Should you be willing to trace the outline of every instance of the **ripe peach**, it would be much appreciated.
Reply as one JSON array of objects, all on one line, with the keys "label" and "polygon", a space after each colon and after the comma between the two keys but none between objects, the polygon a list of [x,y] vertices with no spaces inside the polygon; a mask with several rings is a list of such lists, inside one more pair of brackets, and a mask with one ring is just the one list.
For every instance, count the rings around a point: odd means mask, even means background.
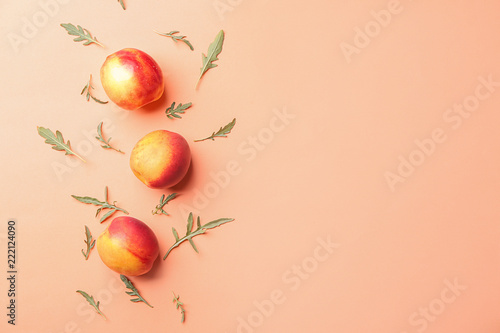
[{"label": "ripe peach", "polygon": [[130,165],[131,169],[138,179],[151,188],[166,188],[174,186],[182,180],[186,174],[189,168],[191,160],[191,154],[189,146],[186,140],[179,134],[165,130],[157,130],[148,134],[138,141],[131,153],[130,160]]},{"label": "ripe peach", "polygon": [[106,59],[100,70],[101,83],[108,97],[116,104],[123,109],[134,110],[159,99],[162,95],[164,91],[164,85],[162,72],[156,61],[150,56],[144,52],[133,48],[126,48],[109,55]]},{"label": "ripe peach", "polygon": [[96,244],[97,250],[103,263],[111,269],[121,274],[128,276],[137,276],[147,273],[152,267],[154,262],[159,254],[159,244],[157,238],[154,233],[144,222],[129,216],[121,216],[114,219],[97,239]]}]

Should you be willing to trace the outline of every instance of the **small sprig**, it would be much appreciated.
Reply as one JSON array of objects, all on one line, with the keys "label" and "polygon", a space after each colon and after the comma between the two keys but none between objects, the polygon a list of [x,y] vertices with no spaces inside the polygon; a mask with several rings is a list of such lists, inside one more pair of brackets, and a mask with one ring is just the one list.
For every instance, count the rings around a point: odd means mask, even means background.
[{"label": "small sprig", "polygon": [[175,102],[173,102],[170,107],[167,108],[165,112],[167,117],[170,119],[179,118],[177,119],[183,118],[178,114],[184,114],[186,109],[190,108],[193,104],[191,102],[184,104],[180,103],[176,108],[175,106]]},{"label": "small sprig", "polygon": [[219,65],[212,63],[218,60],[218,55],[221,53],[224,40],[224,31],[220,30],[215,39],[210,45],[208,49],[207,55],[202,53],[202,66],[200,70],[200,74],[196,86],[197,87],[200,81],[203,76],[209,69],[217,67]]},{"label": "small sprig", "polygon": [[91,34],[87,29],[83,28],[79,25],[76,26],[70,23],[62,23],[61,26],[67,31],[69,35],[78,36],[72,40],[76,41],[74,42],[86,41],[82,44],[86,46],[93,43],[94,43],[102,47],[104,47],[104,45],[97,41],[97,39],[91,35]]},{"label": "small sprig", "polygon": [[118,1],[123,9],[124,10],[126,10],[125,4],[124,4],[123,0],[118,0]]},{"label": "small sprig", "polygon": [[88,227],[85,224],[85,229],[86,239],[84,242],[87,246],[85,253],[83,249],[81,251],[85,258],[85,260],[88,260],[89,255],[92,249],[94,248],[95,244],[95,240],[93,240],[91,233]]},{"label": "small sprig", "polygon": [[97,130],[98,136],[94,137],[98,140],[103,143],[105,144],[100,146],[105,149],[111,149],[116,151],[120,153],[124,153],[124,152],[111,146],[110,143],[111,137],[106,141],[103,136],[102,133],[102,128],[103,122],[102,122],[98,125]]},{"label": "small sprig", "polygon": [[96,216],[97,217],[101,211],[101,210],[105,209],[109,209],[109,211],[101,217],[99,222],[101,223],[103,222],[117,211],[121,211],[126,214],[130,214],[125,210],[120,208],[115,205],[116,201],[112,204],[108,202],[108,188],[106,185],[105,190],[105,202],[100,201],[94,198],[86,196],[85,197],[72,195],[71,196],[82,203],[95,205],[96,206],[102,206],[97,209]]},{"label": "small sprig", "polygon": [[172,39],[174,42],[181,41],[185,43],[193,52],[194,48],[190,42],[186,39],[185,40],[186,36],[174,35],[180,32],[178,31],[172,31],[168,33],[162,33],[155,30],[154,31],[154,32],[160,35],[172,38]]},{"label": "small sprig", "polygon": [[105,320],[107,320],[106,316],[100,311],[99,306],[99,301],[96,303],[93,297],[94,296],[90,296],[85,292],[81,290],[77,290],[76,292],[81,294],[95,310],[98,314],[102,316]]},{"label": "small sprig", "polygon": [[165,198],[165,194],[164,193],[160,199],[160,203],[154,208],[156,209],[152,211],[153,216],[154,215],[159,214],[163,214],[168,216],[169,214],[163,209],[166,204],[177,196],[177,193],[172,193]]},{"label": "small sprig", "polygon": [[92,75],[90,75],[90,79],[89,80],[81,92],[81,95],[83,95],[86,90],[86,100],[89,101],[91,97],[95,102],[102,104],[106,104],[109,102],[107,101],[102,101],[98,99],[92,95],[91,90],[94,89],[94,88],[91,83],[92,79]]},{"label": "small sprig", "polygon": [[164,261],[171,251],[185,241],[188,241],[196,252],[199,253],[197,248],[194,243],[192,239],[194,237],[205,233],[208,229],[212,229],[217,227],[223,224],[233,221],[235,219],[229,218],[222,218],[209,222],[204,225],[200,225],[200,218],[198,215],[197,222],[197,229],[194,231],[192,231],[193,225],[193,215],[194,214],[190,213],[188,219],[186,235],[182,238],[179,238],[178,234],[175,228],[171,228],[176,241],[169,249],[163,258]]},{"label": "small sprig", "polygon": [[139,293],[138,291],[129,279],[125,276],[121,274],[120,278],[125,284],[127,288],[131,290],[132,291],[126,291],[127,295],[138,297],[130,299],[130,301],[135,302],[143,302],[152,308],[153,308]]},{"label": "small sprig", "polygon": [[193,141],[196,142],[202,141],[210,139],[214,141],[215,139],[215,137],[227,137],[227,134],[229,134],[234,126],[236,122],[236,121],[235,117],[232,121],[223,127],[220,128],[217,132],[213,132],[210,136],[203,139],[195,140]]},{"label": "small sprig", "polygon": [[87,162],[83,158],[74,152],[71,147],[69,139],[65,144],[62,132],[58,131],[54,134],[50,129],[42,127],[37,127],[38,134],[47,140],[45,140],[45,143],[53,145],[52,149],[59,151],[65,151],[65,155],[73,155],[77,157],[84,162]]},{"label": "small sprig", "polygon": [[176,296],[175,293],[172,292],[174,296],[173,301],[175,303],[176,307],[176,309],[180,309],[181,313],[181,322],[182,324],[185,320],[185,310],[183,307],[184,304],[179,300],[179,295]]}]

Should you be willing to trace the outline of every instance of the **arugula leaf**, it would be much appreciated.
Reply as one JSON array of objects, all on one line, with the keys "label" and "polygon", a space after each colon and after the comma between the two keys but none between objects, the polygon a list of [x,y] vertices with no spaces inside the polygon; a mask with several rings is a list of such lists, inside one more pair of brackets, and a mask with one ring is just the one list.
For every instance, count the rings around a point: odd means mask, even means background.
[{"label": "arugula leaf", "polygon": [[170,107],[167,108],[165,112],[167,117],[170,119],[179,118],[179,119],[182,117],[177,114],[184,114],[186,109],[190,108],[193,104],[191,102],[184,104],[180,103],[176,108],[175,106],[175,102],[173,102]]},{"label": "arugula leaf", "polygon": [[91,90],[94,89],[91,83],[92,77],[92,75],[90,75],[90,79],[89,80],[81,92],[81,96],[86,90],[86,100],[89,101],[91,97],[95,102],[96,102],[100,104],[107,104],[108,102],[109,101],[105,101],[105,102],[98,99],[92,95]]},{"label": "arugula leaf", "polygon": [[182,324],[185,320],[185,310],[183,307],[184,304],[179,300],[179,295],[176,296],[174,292],[173,294],[174,294],[173,302],[175,303],[176,307],[176,309],[180,309],[181,313],[181,322]]},{"label": "arugula leaf", "polygon": [[203,139],[195,140],[194,141],[194,142],[198,142],[210,139],[213,141],[215,140],[215,137],[227,137],[227,134],[229,134],[233,128],[236,122],[236,121],[235,117],[232,121],[223,127],[220,128],[217,132],[213,132],[210,136]]},{"label": "arugula leaf", "polygon": [[175,35],[180,32],[178,31],[171,31],[168,33],[161,33],[155,30],[154,31],[154,32],[160,35],[172,38],[172,39],[174,42],[181,41],[185,43],[193,52],[194,48],[191,43],[187,40],[186,39],[185,40],[186,36],[183,36]]},{"label": "arugula leaf", "polygon": [[219,66],[212,62],[219,60],[217,56],[221,53],[224,40],[224,31],[220,30],[215,39],[210,45],[208,49],[207,55],[202,54],[202,66],[200,70],[200,75],[197,82],[197,87],[203,75],[210,69]]},{"label": "arugula leaf", "polygon": [[59,25],[62,26],[67,31],[69,35],[78,36],[72,40],[76,41],[74,42],[86,41],[82,44],[86,46],[93,43],[94,43],[104,48],[104,45],[97,41],[97,39],[91,35],[91,34],[87,29],[83,28],[79,25],[76,26],[70,23],[63,23]]},{"label": "arugula leaf", "polygon": [[101,210],[105,209],[109,209],[109,211],[101,217],[100,222],[101,223],[103,222],[117,211],[121,211],[126,214],[130,214],[125,210],[120,208],[115,205],[115,202],[112,204],[108,202],[108,188],[106,185],[105,190],[105,200],[104,202],[92,197],[84,196],[79,196],[71,195],[72,197],[81,202],[87,204],[91,204],[97,206],[101,206],[96,213],[96,218],[101,211]]},{"label": "arugula leaf", "polygon": [[110,143],[111,137],[106,141],[103,136],[102,133],[102,128],[103,122],[102,122],[98,125],[97,130],[98,136],[94,137],[98,140],[103,143],[105,144],[100,146],[105,149],[111,149],[121,153],[125,153],[124,152],[111,146]]},{"label": "arugula leaf", "polygon": [[83,248],[81,251],[85,258],[85,260],[88,260],[89,255],[92,249],[94,248],[95,244],[95,240],[92,239],[92,236],[90,231],[88,227],[85,224],[85,228],[86,240],[84,241],[87,246],[86,252],[84,252]]},{"label": "arugula leaf", "polygon": [[87,162],[83,158],[74,152],[71,148],[69,139],[65,144],[62,132],[58,131],[54,134],[50,129],[42,127],[37,127],[38,133],[41,136],[46,139],[45,142],[46,143],[54,146],[51,148],[58,151],[66,151],[65,155],[73,155],[77,157],[84,162]]},{"label": "arugula leaf", "polygon": [[76,292],[80,293],[88,302],[93,308],[94,306],[95,311],[100,315],[106,320],[107,320],[106,316],[100,311],[99,306],[99,301],[96,303],[93,297],[94,296],[90,296],[85,292],[81,290],[77,290]]},{"label": "arugula leaf", "polygon": [[172,193],[165,198],[165,194],[164,193],[160,199],[160,203],[154,208],[156,209],[152,211],[153,216],[154,215],[159,214],[169,215],[163,208],[166,204],[177,196],[177,193]]},{"label": "arugula leaf", "polygon": [[143,302],[152,308],[153,308],[139,293],[138,291],[132,283],[127,277],[122,274],[121,273],[120,278],[125,284],[127,288],[131,290],[132,291],[125,291],[128,295],[136,297],[137,298],[130,299],[130,301],[135,302]]},{"label": "arugula leaf", "polygon": [[189,241],[195,252],[199,253],[197,248],[194,243],[192,239],[194,237],[205,233],[208,229],[212,229],[229,222],[234,221],[234,218],[222,218],[206,223],[208,224],[202,225],[200,223],[200,216],[197,217],[197,229],[192,232],[193,222],[193,216],[192,211],[189,215],[188,219],[186,235],[182,238],[179,238],[178,234],[175,228],[171,228],[173,233],[176,241],[169,249],[163,258],[164,261],[172,250],[178,246],[185,241]]}]

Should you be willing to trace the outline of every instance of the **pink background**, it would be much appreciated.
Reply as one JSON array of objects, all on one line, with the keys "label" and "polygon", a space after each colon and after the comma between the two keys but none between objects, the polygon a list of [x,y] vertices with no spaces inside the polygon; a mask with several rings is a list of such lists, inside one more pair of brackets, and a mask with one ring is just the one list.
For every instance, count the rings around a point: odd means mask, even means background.
[{"label": "pink background", "polygon": [[[500,71],[500,7],[497,1],[319,1],[305,2],[257,0],[127,1],[125,12],[116,1],[1,1],[0,24],[2,127],[1,153],[0,230],[2,276],[7,276],[6,232],[8,219],[17,220],[17,320],[15,329],[6,323],[7,280],[0,277],[1,331],[30,333],[91,332],[332,332],[411,333],[415,332],[496,333],[500,331],[500,210],[499,141]],[[81,254],[86,224],[96,239],[106,226],[93,217],[96,208],[76,202],[70,195],[87,195],[102,199],[105,186],[109,186],[110,199],[152,227],[159,239],[161,256],[173,242],[172,225],[183,235],[189,210],[206,222],[221,217],[232,217],[236,220],[195,239],[200,254],[184,243],[165,261],[159,260],[150,274],[130,279],[154,308],[131,302],[119,277],[102,264],[95,249],[86,262]],[[87,102],[79,93],[92,73],[96,97],[107,100],[99,80],[99,68],[108,54],[130,46],[151,54],[163,69],[166,82],[165,97],[140,111],[123,111],[114,105]],[[180,133],[189,141],[193,154],[193,166],[184,184],[173,189],[151,190],[138,181],[127,166],[132,147],[142,136],[158,128]],[[84,164],[51,149],[37,133],[37,125],[60,131],[88,161]],[[195,91],[202,55],[221,28],[227,35],[217,68],[210,70]],[[73,42],[59,24],[71,22],[89,29],[107,48]],[[104,133],[125,155],[101,149],[93,138],[99,121],[105,121]],[[194,143],[235,118],[237,122],[229,138]],[[181,119],[168,120],[163,111],[174,101],[194,104]],[[79,288],[96,297],[109,321],[99,318],[77,292]],[[171,216],[150,215],[162,194],[181,193],[165,207]],[[192,53],[186,46],[152,32],[178,30],[196,47]],[[172,301],[172,292],[179,294],[187,312],[184,325]],[[13,45],[12,38],[24,41]]]}]

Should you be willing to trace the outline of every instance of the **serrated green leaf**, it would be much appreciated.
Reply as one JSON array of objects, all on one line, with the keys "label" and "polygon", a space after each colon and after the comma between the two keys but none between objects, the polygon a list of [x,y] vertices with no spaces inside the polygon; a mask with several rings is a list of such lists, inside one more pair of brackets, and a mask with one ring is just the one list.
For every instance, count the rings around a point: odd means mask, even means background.
[{"label": "serrated green leaf", "polygon": [[[72,197],[81,202],[87,204],[92,204],[97,206],[104,205],[105,203],[94,198],[86,196],[81,196],[71,195]],[[100,209],[102,209],[101,207]]]},{"label": "serrated green leaf", "polygon": [[105,144],[100,146],[105,149],[111,149],[123,154],[124,154],[124,152],[120,150],[115,148],[110,145],[111,137],[107,140],[104,139],[102,132],[102,128],[103,122],[99,123],[99,124],[97,128],[97,132],[98,136],[94,137],[98,140],[103,143]]},{"label": "serrated green leaf", "polygon": [[208,224],[203,225],[202,228],[207,229],[212,229],[217,227],[223,224],[233,221],[235,219],[229,218],[221,218],[216,220],[206,223]]},{"label": "serrated green leaf", "polygon": [[140,294],[133,284],[127,277],[122,274],[121,273],[120,278],[124,283],[126,287],[127,288],[132,290],[130,291],[126,291],[127,294],[131,296],[136,296],[137,298],[130,299],[130,301],[135,302],[143,302],[150,307],[153,308],[153,306],[148,303]]},{"label": "serrated green leaf", "polygon": [[59,24],[69,33],[67,34],[74,36],[78,36],[72,40],[76,41],[74,42],[86,41],[82,44],[84,45],[88,45],[94,43],[102,47],[105,47],[101,43],[97,41],[97,39],[91,35],[91,34],[87,29],[83,28],[79,25],[76,26],[70,23],[61,23],[63,24]]},{"label": "serrated green leaf", "polygon": [[186,36],[181,36],[175,35],[180,32],[178,31],[172,31],[168,33],[161,33],[155,30],[154,32],[155,32],[160,35],[172,38],[173,41],[175,42],[180,41],[185,43],[193,52],[194,48],[190,42],[186,39],[185,40]]},{"label": "serrated green leaf", "polygon": [[71,148],[69,139],[65,144],[63,136],[61,132],[57,130],[55,134],[48,128],[41,127],[37,127],[38,134],[46,139],[45,143],[52,145],[52,149],[59,151],[65,151],[65,155],[73,155],[77,157],[84,162],[87,162],[83,158],[74,152]]},{"label": "serrated green leaf", "polygon": [[222,50],[224,39],[224,31],[220,30],[215,39],[210,45],[208,49],[207,55],[202,54],[202,66],[200,70],[200,75],[197,82],[197,86],[201,79],[208,70],[213,68],[218,66],[212,62],[219,60],[218,57]]},{"label": "serrated green leaf", "polygon": [[203,139],[195,140],[194,141],[194,142],[198,142],[210,139],[213,141],[215,140],[215,137],[227,137],[227,134],[229,134],[235,125],[236,121],[235,117],[231,122],[224,126],[220,128],[217,132],[213,132],[210,136]]},{"label": "serrated green leaf", "polygon": [[167,117],[170,119],[175,119],[173,118],[181,119],[181,116],[178,114],[184,114],[186,110],[192,106],[191,102],[184,104],[180,103],[176,108],[175,105],[176,102],[173,102],[170,107],[167,108],[165,112]]},{"label": "serrated green leaf", "polygon": [[[184,237],[179,239],[177,233],[174,228],[172,228],[176,239],[175,243],[170,247],[165,255],[164,254],[163,261],[167,258],[171,251],[185,241],[189,241],[195,251],[198,252],[198,250],[194,243],[192,239],[193,237],[198,236],[205,233],[208,229],[212,229],[221,225],[235,220],[231,218],[221,218],[207,223],[207,224],[200,226],[199,216],[197,220],[198,229],[192,231]],[[188,216],[188,227],[190,223],[192,227],[192,213],[190,213],[190,219]]]},{"label": "serrated green leaf", "polygon": [[94,298],[85,292],[81,290],[77,290],[76,292],[81,294],[87,301],[93,308],[94,306],[95,311],[100,315],[106,320],[107,320],[106,316],[103,314],[99,308],[100,301],[95,302]]}]

